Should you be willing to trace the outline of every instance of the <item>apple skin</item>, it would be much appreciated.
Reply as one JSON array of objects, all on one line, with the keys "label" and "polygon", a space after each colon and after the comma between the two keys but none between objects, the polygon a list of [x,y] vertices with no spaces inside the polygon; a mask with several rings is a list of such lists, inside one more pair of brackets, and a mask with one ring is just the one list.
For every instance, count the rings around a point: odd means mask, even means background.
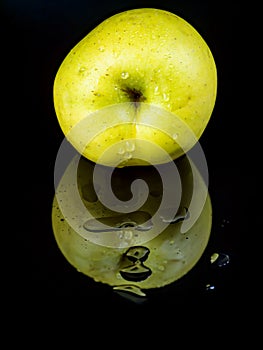
[{"label": "apple skin", "polygon": [[[201,36],[188,22],[174,14],[164,10],[151,8],[138,8],[118,13],[106,19],[85,36],[67,55],[60,66],[55,77],[53,93],[55,111],[62,131],[75,148],[85,157],[93,161],[107,165],[117,165],[114,151],[106,163],[100,159],[106,149],[119,142],[125,144],[126,140],[147,140],[163,149],[174,159],[179,157],[194,145],[202,134],[212,114],[216,99],[217,89],[217,74],[215,62],[209,47]],[[93,128],[93,137],[82,140],[78,136],[78,132],[70,132],[80,123],[86,118],[88,128]],[[187,136],[181,135],[181,139],[174,140],[173,135],[180,135],[180,129],[172,124],[175,119],[191,130],[196,138],[188,143]],[[170,115],[162,122],[161,115],[157,127],[155,119],[151,120],[151,115],[141,112],[151,106]],[[141,161],[135,157],[121,160],[124,165],[142,165],[152,151],[145,146]],[[160,155],[151,160],[152,164],[163,163],[167,161]],[[104,129],[96,125],[98,120],[103,121]],[[126,113],[125,109],[130,109],[130,113]],[[111,113],[106,113],[111,106]]]}]

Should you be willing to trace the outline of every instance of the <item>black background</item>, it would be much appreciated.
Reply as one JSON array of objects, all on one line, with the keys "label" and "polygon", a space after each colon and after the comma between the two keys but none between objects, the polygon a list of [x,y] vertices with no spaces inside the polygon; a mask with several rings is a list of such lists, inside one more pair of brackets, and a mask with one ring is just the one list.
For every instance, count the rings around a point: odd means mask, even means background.
[{"label": "black background", "polygon": [[[162,317],[176,314],[175,322],[180,319],[179,314],[205,312],[207,319],[225,315],[226,319],[235,322],[240,308],[238,297],[242,288],[241,261],[241,238],[248,230],[248,217],[247,212],[251,207],[253,193],[249,192],[244,185],[254,179],[244,171],[243,159],[238,150],[241,132],[236,121],[239,116],[236,76],[236,34],[235,30],[239,15],[239,9],[230,2],[214,1],[98,1],[67,0],[63,1],[2,1],[4,21],[9,30],[5,38],[11,54],[9,59],[15,78],[17,97],[12,106],[14,113],[21,123],[23,135],[14,160],[15,164],[21,164],[20,170],[26,175],[27,185],[21,186],[25,213],[19,241],[25,255],[30,256],[29,272],[30,278],[29,283],[19,283],[19,289],[27,292],[30,297],[29,304],[38,311],[39,316],[45,310],[52,310],[51,317],[57,317],[67,309],[77,309],[81,306],[82,314],[86,314],[88,319],[98,315],[109,318],[115,315],[127,320],[134,313],[145,319],[150,312],[161,313]],[[209,188],[213,209],[213,224],[210,242],[198,265],[185,278],[169,286],[151,292],[147,301],[140,304],[122,297],[112,291],[110,287],[95,282],[75,270],[63,257],[55,242],[51,225],[51,207],[54,194],[53,173],[56,155],[64,136],[59,127],[54,110],[52,92],[55,75],[62,61],[71,48],[102,20],[118,12],[137,7],[155,7],[171,11],[185,19],[195,27],[203,37],[212,51],[218,69],[218,91],[216,105],[208,125],[200,140],[207,159],[209,171]],[[210,257],[213,252],[221,252],[229,255],[230,261],[228,265],[221,268],[211,268]],[[22,162],[19,149],[26,155],[26,162]],[[207,290],[206,284],[214,286],[213,290]]]}]

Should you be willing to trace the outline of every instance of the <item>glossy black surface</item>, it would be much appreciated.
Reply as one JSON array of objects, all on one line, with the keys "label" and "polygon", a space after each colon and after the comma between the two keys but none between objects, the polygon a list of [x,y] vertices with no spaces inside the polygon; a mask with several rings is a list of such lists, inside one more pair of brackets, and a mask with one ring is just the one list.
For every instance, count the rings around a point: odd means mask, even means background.
[{"label": "glossy black surface", "polygon": [[[45,303],[53,305],[52,310],[62,310],[67,299],[67,307],[71,309],[82,304],[87,313],[94,309],[101,313],[114,312],[121,316],[125,310],[135,310],[142,313],[155,310],[164,314],[164,309],[176,314],[192,309],[206,310],[208,317],[211,311],[227,313],[228,317],[235,319],[235,310],[239,307],[237,298],[242,288],[243,278],[241,268],[241,237],[245,235],[249,229],[247,212],[253,207],[254,194],[249,191],[247,184],[253,181],[253,174],[248,174],[240,150],[240,131],[244,128],[236,123],[239,114],[235,75],[235,48],[233,41],[238,12],[231,4],[225,5],[218,1],[127,1],[123,2],[109,1],[57,1],[44,1],[26,2],[4,1],[4,19],[11,26],[9,42],[13,54],[10,59],[17,74],[16,83],[19,87],[18,101],[12,107],[16,116],[21,116],[21,110],[25,113],[23,119],[23,146],[27,151],[26,171],[29,188],[22,189],[25,206],[25,218],[22,230],[26,241],[20,237],[21,247],[30,255],[31,261],[29,269],[31,276],[30,292],[35,296],[32,306],[38,309]],[[120,11],[137,7],[154,7],[166,9],[179,15],[191,23],[205,39],[212,51],[218,70],[218,92],[216,104],[212,117],[200,141],[206,156],[209,170],[209,192],[211,197],[213,210],[213,222],[211,238],[203,256],[197,265],[181,280],[164,288],[150,292],[147,300],[130,300],[113,291],[111,287],[97,283],[76,271],[63,257],[55,242],[51,225],[51,210],[54,193],[53,178],[54,165],[57,152],[63,137],[54,112],[52,92],[54,78],[57,70],[68,51],[97,24],[107,17]],[[210,263],[210,258],[213,253],[223,254],[229,257],[229,262],[220,266]],[[16,162],[21,161],[18,153]]]}]

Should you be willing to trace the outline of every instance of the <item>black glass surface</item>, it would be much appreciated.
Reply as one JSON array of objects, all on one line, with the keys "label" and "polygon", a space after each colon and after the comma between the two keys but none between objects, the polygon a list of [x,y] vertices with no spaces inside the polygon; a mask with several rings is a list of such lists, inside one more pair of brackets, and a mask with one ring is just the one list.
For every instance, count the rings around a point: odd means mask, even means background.
[{"label": "black glass surface", "polygon": [[[30,294],[33,294],[32,307],[44,309],[42,304],[63,306],[66,299],[68,307],[74,309],[75,303],[82,304],[87,312],[95,307],[100,312],[115,312],[120,315],[124,312],[146,313],[155,310],[163,313],[165,309],[177,314],[189,308],[220,311],[233,317],[238,306],[237,297],[242,289],[241,252],[241,237],[248,233],[248,212],[252,207],[253,195],[246,186],[253,181],[253,174],[247,172],[240,149],[241,140],[240,135],[243,129],[238,106],[238,97],[236,92],[234,30],[238,14],[229,3],[227,7],[219,1],[127,1],[122,2],[110,1],[59,1],[55,2],[47,0],[32,2],[3,1],[4,23],[8,24],[10,28],[8,39],[11,49],[10,63],[17,74],[16,86],[19,91],[18,100],[14,102],[12,108],[17,117],[23,118],[23,145],[18,145],[18,152],[14,161],[23,165],[19,152],[21,148],[26,149],[27,161],[24,171],[30,186],[22,190],[26,208],[22,230],[26,236],[26,241],[20,236],[21,245],[31,258],[29,270],[30,274]],[[178,14],[194,26],[205,39],[213,54],[218,69],[218,90],[216,104],[208,125],[200,139],[207,161],[209,173],[209,189],[213,210],[213,221],[211,235],[208,245],[202,257],[195,267],[184,277],[171,285],[150,291],[146,298],[127,297],[113,291],[111,287],[97,282],[78,272],[69,264],[61,253],[55,241],[51,224],[51,212],[54,193],[54,166],[57,152],[64,137],[58,124],[53,104],[53,84],[56,72],[62,61],[71,48],[94,27],[104,19],[115,13],[135,7],[153,7],[165,9]],[[211,256],[216,253],[221,257],[216,263],[211,264]]]}]

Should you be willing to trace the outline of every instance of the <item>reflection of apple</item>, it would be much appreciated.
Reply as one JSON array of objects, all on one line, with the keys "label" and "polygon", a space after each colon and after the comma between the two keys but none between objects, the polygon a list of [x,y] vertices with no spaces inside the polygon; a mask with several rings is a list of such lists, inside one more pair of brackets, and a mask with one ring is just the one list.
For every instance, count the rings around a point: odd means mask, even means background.
[{"label": "reflection of apple", "polygon": [[[159,235],[139,245],[133,244],[133,240],[139,235],[143,236],[154,231],[158,221],[154,222],[152,226],[144,224],[159,211],[160,205],[163,200],[163,183],[159,173],[154,166],[115,168],[112,177],[112,189],[115,195],[125,204],[131,197],[131,185],[135,179],[142,178],[149,186],[149,196],[139,210],[132,213],[124,214],[108,208],[101,203],[98,196],[101,190],[99,178],[93,178],[94,163],[81,156],[77,171],[77,186],[69,180],[70,169],[76,166],[74,159],[69,165],[61,179],[54,198],[52,212],[52,222],[54,234],[59,248],[67,260],[78,270],[96,281],[105,283],[112,286],[129,289],[134,287],[144,289],[161,287],[176,281],[190,271],[200,259],[207,245],[210,235],[212,220],[212,208],[206,184],[195,166],[189,162],[188,157],[184,156],[175,161],[180,176],[182,192],[178,209],[173,219],[166,217],[166,213],[160,213],[161,220],[168,220],[169,224]],[[111,234],[109,227],[116,231],[119,241],[125,243],[120,247],[112,247],[96,244],[91,239],[92,235],[96,236],[104,235],[104,237]],[[77,204],[71,195],[72,188],[78,188],[80,199],[86,209],[84,214],[76,208]],[[182,234],[182,225],[197,215],[197,220]],[[88,236],[81,235],[77,229],[85,227]],[[109,167],[101,167],[107,177]],[[103,224],[108,225],[107,232],[103,232]],[[166,163],[160,167],[167,167]],[[64,213],[62,207],[67,209]],[[176,183],[170,185],[176,186]]]},{"label": "reflection of apple", "polygon": [[[217,78],[215,62],[208,46],[201,36],[189,23],[172,13],[159,9],[143,8],[122,12],[107,19],[95,28],[74,47],[63,61],[57,73],[54,84],[54,104],[59,123],[64,133],[72,143],[86,157],[96,163],[107,148],[119,142],[123,143],[120,148],[126,150],[127,146],[126,141],[130,139],[150,141],[160,146],[175,160],[194,144],[184,139],[188,136],[181,130],[184,124],[192,130],[197,139],[201,136],[210,118],[215,103],[217,86]],[[71,134],[71,129],[86,118],[87,122],[82,129],[82,134],[89,128],[93,136],[84,149],[77,132]],[[124,165],[142,165],[140,161],[134,157],[128,148],[128,155]],[[145,147],[141,156],[144,160],[153,151]],[[157,156],[153,163],[163,163],[164,159]],[[158,113],[153,113],[152,108],[157,108]],[[115,165],[114,153],[111,160]],[[182,125],[178,121],[174,124],[175,119],[181,121]],[[182,142],[184,146],[181,150]]]}]

